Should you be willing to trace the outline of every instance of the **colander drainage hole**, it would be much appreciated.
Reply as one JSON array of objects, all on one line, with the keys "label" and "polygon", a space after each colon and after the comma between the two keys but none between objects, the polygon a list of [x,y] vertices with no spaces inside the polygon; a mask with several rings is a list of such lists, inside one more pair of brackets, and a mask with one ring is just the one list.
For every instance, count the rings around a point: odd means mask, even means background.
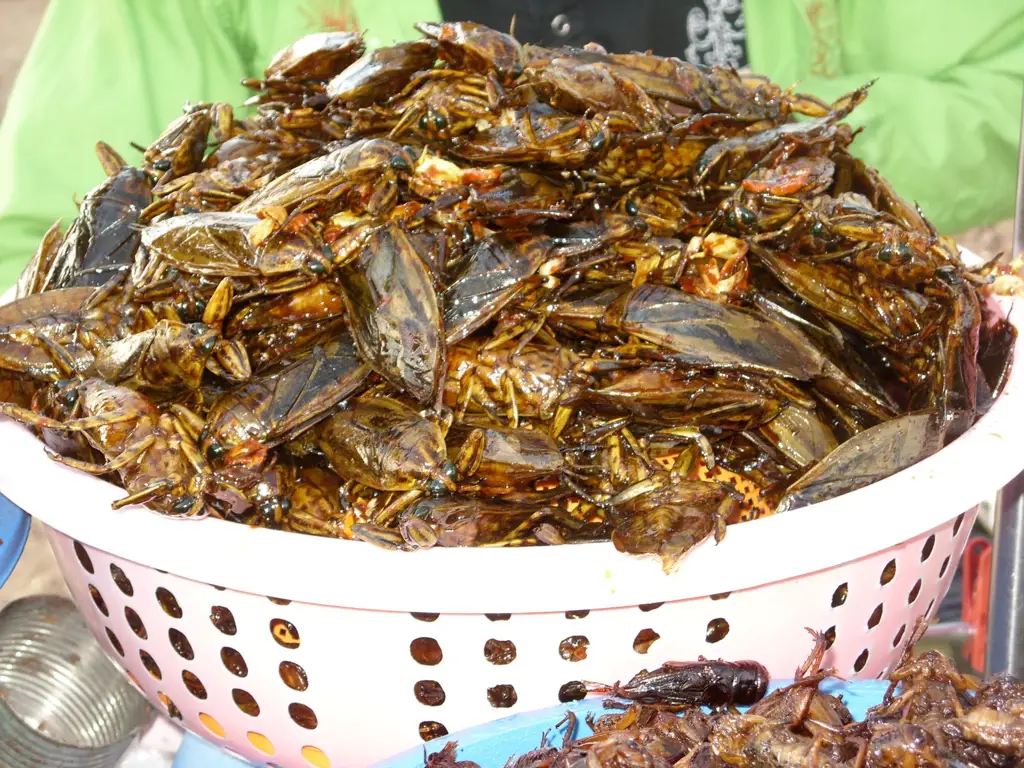
[{"label": "colander drainage hole", "polygon": [[846,601],[848,597],[848,584],[844,582],[836,588],[833,594],[831,602],[832,607],[835,608],[842,606]]},{"label": "colander drainage hole", "polygon": [[[571,662],[579,662],[587,659],[587,650],[589,645],[589,641],[587,637],[580,635],[576,635],[565,638],[559,645],[559,653],[562,659]],[[636,648],[636,642],[633,647]]]},{"label": "colander drainage hole", "polygon": [[904,623],[900,628],[894,638],[892,644],[894,648],[898,646],[903,638],[906,630],[906,626]]},{"label": "colander drainage hole", "polygon": [[318,725],[318,719],[314,712],[309,706],[299,703],[291,703],[288,708],[289,714],[292,720],[301,727],[310,730],[316,729]]},{"label": "colander drainage hole", "polygon": [[517,651],[514,643],[510,640],[498,640],[493,638],[486,641],[484,647],[484,655],[488,662],[495,665],[506,665],[515,660]]},{"label": "colander drainage hole", "polygon": [[94,585],[90,584],[88,586],[90,594],[97,608],[105,617],[109,617],[109,611],[102,596]]},{"label": "colander drainage hole", "polygon": [[157,694],[159,699],[166,709],[169,717],[181,721],[184,719],[180,710],[168,696],[162,692],[158,691]]},{"label": "colander drainage hole", "polygon": [[711,643],[716,643],[722,640],[728,635],[730,628],[728,621],[723,618],[716,618],[709,621],[706,630],[706,642]]},{"label": "colander drainage hole", "polygon": [[119,640],[110,628],[105,628],[110,643],[115,650],[121,657],[125,656],[123,648]]},{"label": "colander drainage hole", "polygon": [[130,607],[126,606],[124,610],[126,620],[130,628],[136,636],[143,640],[148,640],[148,634],[142,621],[138,614]]},{"label": "colander drainage hole", "polygon": [[[508,613],[486,613],[485,615],[487,619],[493,622],[506,621],[510,620],[512,614]],[[426,621],[429,619],[420,619]]]},{"label": "colander drainage hole", "polygon": [[944,577],[950,563],[951,557],[947,556],[941,565],[939,572],[939,578]]},{"label": "colander drainage hole", "polygon": [[419,724],[418,730],[420,737],[423,741],[429,741],[449,734],[448,729],[442,724],[435,721],[424,721]]},{"label": "colander drainage hole", "polygon": [[248,672],[248,668],[243,656],[236,649],[229,647],[225,647],[221,649],[221,659],[226,669],[234,675],[243,678],[247,676]]},{"label": "colander drainage hole", "polygon": [[260,707],[252,695],[247,690],[236,688],[232,690],[232,699],[240,711],[252,717],[258,717],[260,713]]},{"label": "colander drainage hole", "polygon": [[95,572],[91,559],[85,549],[78,541],[74,541],[73,548],[78,559],[83,568],[90,574],[94,574]]},{"label": "colander drainage hole", "polygon": [[931,534],[927,539],[922,549],[920,560],[924,562],[931,556],[935,543],[935,535]]},{"label": "colander drainage hole", "polygon": [[580,681],[570,681],[559,687],[558,697],[560,702],[565,703],[581,700],[586,697],[587,693],[586,686]]},{"label": "colander drainage hole", "polygon": [[919,595],[922,585],[922,580],[919,578],[910,591],[908,595],[908,605],[914,603],[917,599]]},{"label": "colander drainage hole", "polygon": [[495,708],[510,708],[514,706],[518,699],[517,693],[512,685],[506,684],[500,684],[487,689],[487,698],[491,706]]},{"label": "colander drainage hole", "polygon": [[228,608],[221,606],[214,606],[211,608],[210,619],[214,626],[222,633],[226,635],[232,636],[236,634],[237,628],[233,614]]},{"label": "colander drainage hole", "polygon": [[853,669],[856,672],[860,672],[867,664],[869,657],[869,651],[865,648],[854,662]]},{"label": "colander drainage hole", "polygon": [[952,533],[953,537],[956,537],[963,523],[965,517],[964,513],[960,513],[955,520],[954,525],[952,529]]},{"label": "colander drainage hole", "polygon": [[646,628],[641,630],[636,636],[633,642],[633,650],[639,654],[646,654],[650,648],[661,636],[652,629]]},{"label": "colander drainage hole", "polygon": [[145,669],[155,680],[162,680],[162,674],[160,669],[156,662],[149,653],[144,650],[140,650],[140,658]]},{"label": "colander drainage hole", "polygon": [[173,628],[168,631],[168,635],[171,646],[180,657],[186,660],[190,661],[194,659],[194,652],[188,639],[183,633]]},{"label": "colander drainage hole", "polygon": [[316,747],[307,745],[302,748],[301,753],[308,764],[314,768],[330,768],[331,764],[329,759],[323,751]]},{"label": "colander drainage hole", "polygon": [[254,748],[263,753],[269,756],[274,755],[276,750],[272,742],[266,736],[257,732],[251,731],[247,733],[247,738]]},{"label": "colander drainage hole", "polygon": [[420,680],[414,684],[414,695],[417,701],[424,705],[433,707],[442,705],[446,698],[445,693],[441,685],[437,681],[431,680]]},{"label": "colander drainage hole", "polygon": [[165,588],[161,587],[156,589],[156,597],[161,607],[167,615],[175,619],[180,619],[182,616],[182,611],[174,595]]},{"label": "colander drainage hole", "polygon": [[201,722],[208,731],[219,738],[224,738],[226,734],[223,728],[217,720],[206,713],[200,712],[198,716]]},{"label": "colander drainage hole", "polygon": [[879,604],[874,610],[867,623],[868,629],[872,629],[880,623],[883,615],[883,604]]},{"label": "colander drainage hole", "polygon": [[198,699],[205,700],[208,695],[204,685],[196,675],[188,670],[182,670],[182,679],[189,692]]},{"label": "colander drainage hole", "polygon": [[586,618],[590,612],[589,610],[575,610],[571,611],[567,611],[565,615],[567,619],[573,620]]},{"label": "colander drainage hole", "polygon": [[436,613],[422,613],[414,612],[410,615],[416,620],[429,623],[437,620],[440,614]]},{"label": "colander drainage hole", "polygon": [[649,612],[657,609],[664,605],[664,601],[640,605],[639,610],[643,612]]},{"label": "colander drainage hole", "polygon": [[731,590],[726,592],[716,593],[709,596],[712,601],[717,601],[727,599],[731,594]]},{"label": "colander drainage hole", "polygon": [[926,620],[931,618],[931,613],[933,608],[935,604],[935,599],[933,598],[929,603],[928,607],[925,611],[924,616]]},{"label": "colander drainage hole", "polygon": [[896,560],[892,558],[886,565],[880,577],[880,584],[884,586],[892,581],[896,574],[897,568]]},{"label": "colander drainage hole", "polygon": [[130,597],[134,596],[134,589],[129,579],[122,569],[115,564],[111,563],[110,568],[111,575],[114,582],[121,592]]},{"label": "colander drainage hole", "polygon": [[282,680],[289,688],[298,691],[305,691],[308,687],[308,681],[307,674],[301,666],[293,662],[285,661],[279,665],[279,673]]},{"label": "colander drainage hole", "polygon": [[268,597],[269,601],[277,605],[284,606],[289,605],[292,601],[289,599],[278,598],[272,597]]},{"label": "colander drainage hole", "polygon": [[426,637],[421,637],[413,640],[410,645],[410,652],[412,657],[417,663],[427,666],[434,666],[438,664],[442,661],[443,655],[441,648],[435,639]]},{"label": "colander drainage hole", "polygon": [[833,625],[826,630],[824,634],[825,644],[825,650],[831,649],[835,642],[836,638],[836,626]]},{"label": "colander drainage hole", "polygon": [[270,621],[270,628],[272,635],[279,645],[289,649],[295,649],[299,647],[300,643],[300,637],[297,628],[289,622],[283,619],[275,618]]}]

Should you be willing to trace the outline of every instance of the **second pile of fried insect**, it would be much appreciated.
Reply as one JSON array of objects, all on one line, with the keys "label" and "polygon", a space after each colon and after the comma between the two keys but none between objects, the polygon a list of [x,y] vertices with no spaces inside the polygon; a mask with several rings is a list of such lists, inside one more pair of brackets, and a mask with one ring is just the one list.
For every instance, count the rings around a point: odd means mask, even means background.
[{"label": "second pile of fried insect", "polygon": [[983,277],[964,268],[954,244],[848,150],[855,133],[843,120],[867,94],[864,88],[830,105],[783,90],[763,78],[648,55],[522,45],[509,35],[470,23],[421,24],[424,39],[366,52],[358,35],[335,33],[305,37],[276,56],[254,88],[255,115],[240,120],[226,103],[189,106],[132,168],[106,144],[98,147],[108,178],[87,196],[67,233],[51,228],[18,284],[18,300],[0,309],[1,412],[36,427],[54,459],[119,481],[131,500],[171,515],[204,515],[405,549],[459,545],[506,546],[611,539],[622,552],[659,555],[670,569],[689,548],[735,521],[808,504],[877,480],[934,452],[984,413],[1006,380],[1015,331],[987,308]]},{"label": "second pile of fried insect", "polygon": [[[542,747],[509,760],[505,768],[620,768],[625,765],[652,768],[776,768],[804,766],[823,768],[948,768],[954,766],[1009,768],[1024,762],[1024,683],[1003,674],[981,681],[957,671],[950,659],[933,650],[914,656],[914,645],[928,625],[923,620],[890,678],[890,686],[881,703],[869,710],[864,720],[857,722],[841,698],[821,689],[833,671],[820,669],[826,640],[817,634],[813,654],[797,673],[795,681],[766,695],[764,681],[751,663],[703,662],[667,665],[651,673],[644,672],[611,693],[626,700],[605,702],[625,711],[587,719],[594,734],[576,739],[576,719],[571,713],[562,745]],[[427,757],[426,768],[479,768],[475,762],[458,760],[458,743],[450,743]],[[742,678],[749,688],[742,697],[719,695],[729,687],[707,685],[720,677],[728,684]],[[732,704],[750,707],[741,715]]]}]

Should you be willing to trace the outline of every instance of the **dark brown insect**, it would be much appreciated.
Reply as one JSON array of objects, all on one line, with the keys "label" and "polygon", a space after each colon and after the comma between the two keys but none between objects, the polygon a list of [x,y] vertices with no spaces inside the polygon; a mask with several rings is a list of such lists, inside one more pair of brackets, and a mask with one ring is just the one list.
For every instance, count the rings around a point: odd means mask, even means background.
[{"label": "dark brown insect", "polygon": [[644,704],[658,704],[720,707],[733,706],[748,706],[761,700],[765,695],[769,681],[768,671],[760,664],[752,661],[733,662],[701,660],[696,662],[669,662],[650,672],[642,671],[625,683],[617,683],[611,687],[594,686],[589,690]]}]

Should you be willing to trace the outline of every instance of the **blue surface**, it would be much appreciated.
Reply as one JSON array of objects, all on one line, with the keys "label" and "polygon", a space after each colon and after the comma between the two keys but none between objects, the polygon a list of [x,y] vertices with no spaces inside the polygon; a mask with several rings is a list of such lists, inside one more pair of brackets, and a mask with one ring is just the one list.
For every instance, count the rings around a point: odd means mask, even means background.
[{"label": "blue surface", "polygon": [[[586,714],[593,713],[598,716],[610,712],[602,707],[603,698],[592,698],[543,710],[519,714],[437,739],[376,764],[373,768],[424,768],[424,746],[429,753],[438,752],[448,741],[458,742],[457,760],[473,760],[482,768],[504,768],[510,756],[521,754],[537,748],[541,745],[542,734],[547,731],[549,744],[559,744],[567,726],[555,727],[568,711],[575,713],[578,719],[577,739],[591,733],[585,722]],[[879,702],[889,684],[884,681],[869,681],[847,682],[828,680],[820,686],[822,691],[836,695],[841,694],[852,715],[859,720],[864,719],[866,710]],[[786,685],[789,681],[778,681],[769,686],[769,691]]]},{"label": "blue surface", "polygon": [[251,768],[251,764],[231,755],[214,745],[187,732],[184,737],[171,768]]},{"label": "blue surface", "polygon": [[25,512],[11,502],[4,496],[0,495],[0,587],[4,584],[14,569],[22,553],[29,534],[30,518]]}]

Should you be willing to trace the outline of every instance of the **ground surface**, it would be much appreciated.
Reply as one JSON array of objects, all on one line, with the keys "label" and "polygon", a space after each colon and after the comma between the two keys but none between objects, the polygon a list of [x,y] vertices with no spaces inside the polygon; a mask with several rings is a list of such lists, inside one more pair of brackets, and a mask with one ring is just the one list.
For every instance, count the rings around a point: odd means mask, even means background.
[{"label": "ground surface", "polygon": [[[8,92],[46,6],[46,0],[0,0],[0,115],[2,115]],[[0,592],[0,608],[8,602],[26,594],[66,592],[44,536],[38,526],[34,526],[24,556],[11,578]],[[1008,249],[1011,235],[1010,221],[995,227],[971,231],[960,238],[962,244],[984,256],[991,256]]]}]

